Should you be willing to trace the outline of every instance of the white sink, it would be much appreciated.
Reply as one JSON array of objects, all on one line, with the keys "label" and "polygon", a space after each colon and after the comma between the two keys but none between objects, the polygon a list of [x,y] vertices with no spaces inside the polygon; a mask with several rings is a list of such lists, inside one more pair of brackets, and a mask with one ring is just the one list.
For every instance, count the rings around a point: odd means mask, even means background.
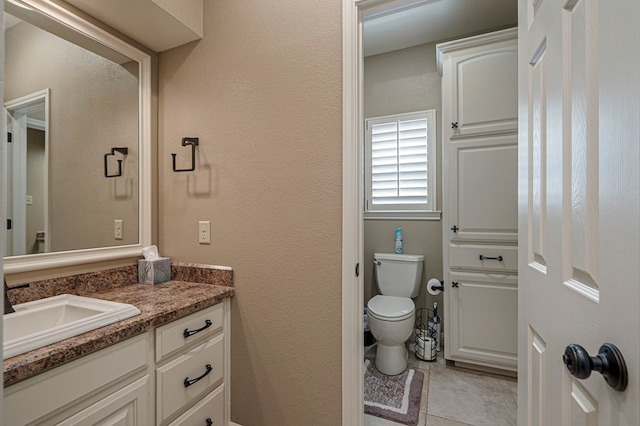
[{"label": "white sink", "polygon": [[67,294],[47,298],[13,306],[16,312],[3,315],[3,360],[107,325],[139,314],[140,310],[133,305]]}]

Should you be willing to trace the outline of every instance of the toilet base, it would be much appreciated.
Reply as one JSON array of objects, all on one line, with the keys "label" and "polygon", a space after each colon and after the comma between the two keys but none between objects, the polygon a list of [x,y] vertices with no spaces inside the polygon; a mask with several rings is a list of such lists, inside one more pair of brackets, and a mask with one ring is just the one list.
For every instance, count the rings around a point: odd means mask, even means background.
[{"label": "toilet base", "polygon": [[408,365],[408,351],[404,344],[391,346],[382,344],[378,342],[375,361],[375,366],[378,371],[386,375],[397,375],[405,371]]}]

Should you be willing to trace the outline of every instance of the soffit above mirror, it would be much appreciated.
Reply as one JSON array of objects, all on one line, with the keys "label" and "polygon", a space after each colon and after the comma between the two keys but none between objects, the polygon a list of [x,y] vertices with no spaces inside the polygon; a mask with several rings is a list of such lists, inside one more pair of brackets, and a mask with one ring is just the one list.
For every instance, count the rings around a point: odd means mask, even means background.
[{"label": "soffit above mirror", "polygon": [[161,52],[203,38],[203,0],[182,0],[178,2],[169,0],[138,0],[134,2],[127,0],[65,0],[70,4],[78,8],[111,27],[146,46],[156,52]]}]

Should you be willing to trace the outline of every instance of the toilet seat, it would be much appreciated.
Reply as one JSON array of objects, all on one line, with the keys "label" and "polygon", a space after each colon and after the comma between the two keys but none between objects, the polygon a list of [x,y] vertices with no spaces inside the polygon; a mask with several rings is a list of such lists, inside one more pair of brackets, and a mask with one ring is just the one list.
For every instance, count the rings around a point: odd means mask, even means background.
[{"label": "toilet seat", "polygon": [[415,307],[414,303],[410,298],[398,297],[394,296],[376,295],[367,303],[368,315],[383,321],[388,321],[392,322],[405,320],[412,317],[415,312]]}]

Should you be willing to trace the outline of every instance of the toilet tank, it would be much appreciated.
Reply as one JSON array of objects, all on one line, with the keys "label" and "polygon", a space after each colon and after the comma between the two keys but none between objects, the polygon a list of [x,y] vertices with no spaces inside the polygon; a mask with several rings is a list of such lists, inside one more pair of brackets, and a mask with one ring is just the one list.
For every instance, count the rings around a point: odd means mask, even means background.
[{"label": "toilet tank", "polygon": [[374,253],[374,260],[376,272],[376,280],[380,293],[384,295],[415,298],[418,295],[421,282],[424,258],[423,255],[398,254],[386,253]]}]

